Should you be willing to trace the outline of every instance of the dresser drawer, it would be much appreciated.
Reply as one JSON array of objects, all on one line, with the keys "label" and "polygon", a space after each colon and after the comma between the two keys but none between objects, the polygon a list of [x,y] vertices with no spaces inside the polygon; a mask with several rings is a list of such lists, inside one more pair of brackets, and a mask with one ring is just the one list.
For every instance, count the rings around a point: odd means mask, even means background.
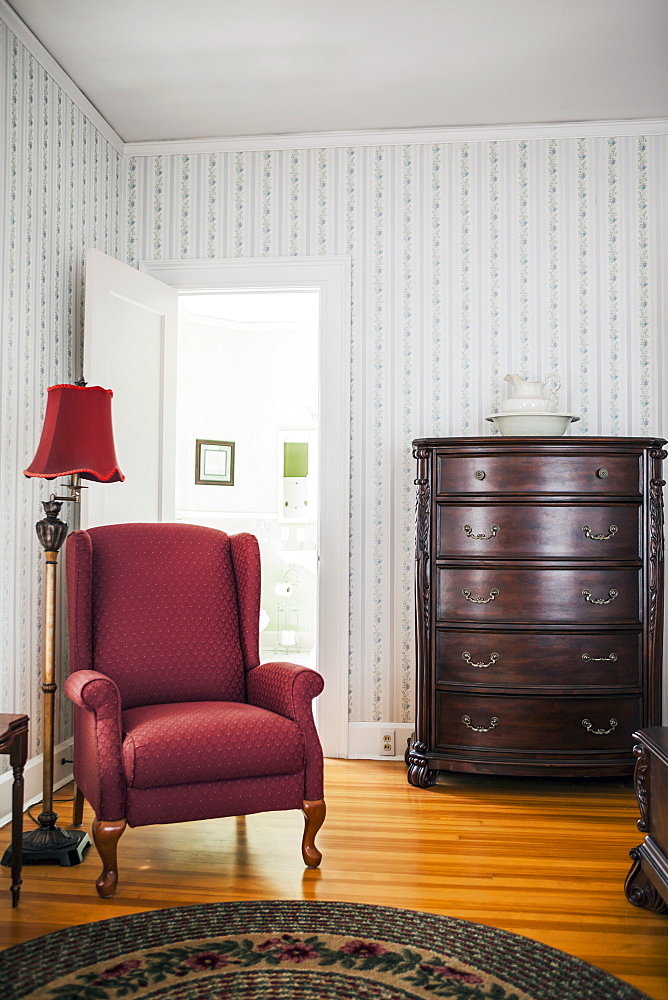
[{"label": "dresser drawer", "polygon": [[586,751],[631,750],[632,734],[639,724],[641,717],[641,696],[581,698],[510,697],[436,691],[436,725],[435,744],[437,748],[456,747],[483,747],[522,751],[541,749],[545,751]]},{"label": "dresser drawer", "polygon": [[450,630],[438,628],[435,633],[435,684],[440,685],[481,685],[517,687],[540,686],[557,688],[585,686],[609,687],[641,685],[641,632],[575,633],[543,633],[524,630],[513,632],[499,632],[487,630]]},{"label": "dresser drawer", "polygon": [[604,495],[608,494],[633,496],[640,493],[641,474],[639,458],[634,455],[604,455],[540,454],[528,455],[491,453],[474,456],[436,453],[436,496],[442,496],[456,493],[479,494],[492,493]]},{"label": "dresser drawer", "polygon": [[573,557],[585,559],[632,559],[640,556],[639,533],[640,506],[636,505],[589,505],[577,506],[517,504],[490,504],[454,505],[441,503],[436,506],[436,557],[508,558]]},{"label": "dresser drawer", "polygon": [[629,568],[619,569],[565,569],[447,568],[439,567],[436,571],[436,620],[440,622],[529,623],[636,624],[640,621],[639,596],[639,570]]}]

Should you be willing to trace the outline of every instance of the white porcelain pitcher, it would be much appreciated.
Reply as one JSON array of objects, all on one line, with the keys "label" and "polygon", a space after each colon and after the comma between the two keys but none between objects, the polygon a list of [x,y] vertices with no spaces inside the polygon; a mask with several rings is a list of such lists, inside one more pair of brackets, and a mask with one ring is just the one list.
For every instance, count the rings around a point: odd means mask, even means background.
[{"label": "white porcelain pitcher", "polygon": [[556,372],[548,374],[543,382],[530,382],[516,374],[507,374],[503,380],[510,383],[513,391],[511,396],[500,405],[503,412],[523,412],[540,411],[555,412],[557,408],[557,399],[556,395],[562,383],[559,376]]}]

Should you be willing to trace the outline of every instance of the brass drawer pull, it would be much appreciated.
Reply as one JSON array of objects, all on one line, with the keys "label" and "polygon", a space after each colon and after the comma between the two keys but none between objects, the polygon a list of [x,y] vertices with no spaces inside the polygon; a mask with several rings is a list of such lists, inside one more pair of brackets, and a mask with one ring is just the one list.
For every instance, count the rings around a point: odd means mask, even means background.
[{"label": "brass drawer pull", "polygon": [[499,593],[499,589],[492,588],[489,593],[489,598],[473,598],[471,595],[471,591],[463,588],[462,593],[465,598],[473,603],[479,604],[488,603],[494,600]]},{"label": "brass drawer pull", "polygon": [[482,470],[476,470],[474,473],[474,477],[475,479],[480,481],[484,480],[485,476],[485,472]]},{"label": "brass drawer pull", "polygon": [[462,658],[472,667],[485,669],[493,665],[499,658],[499,654],[495,652],[491,653],[489,662],[473,662],[470,652],[464,651],[462,654]]},{"label": "brass drawer pull", "polygon": [[589,662],[613,662],[617,661],[618,657],[616,653],[613,652],[606,657],[593,657],[586,653],[582,653],[582,660]]},{"label": "brass drawer pull", "polygon": [[587,602],[598,605],[609,604],[618,596],[618,591],[614,589],[609,590],[608,594],[609,594],[608,598],[593,598],[590,591],[586,589],[582,589],[582,595]]},{"label": "brass drawer pull", "polygon": [[610,729],[600,729],[596,730],[592,728],[592,724],[589,719],[583,719],[582,724],[585,729],[593,735],[606,735],[612,733],[618,724],[617,720],[612,717],[609,721]]},{"label": "brass drawer pull", "polygon": [[597,470],[596,474],[598,478],[604,479],[608,477],[608,470],[605,468],[601,468]]},{"label": "brass drawer pull", "polygon": [[490,531],[490,535],[486,535],[483,533],[473,535],[473,530],[471,526],[466,523],[463,527],[465,534],[470,538],[477,540],[485,540],[496,536],[500,529],[498,525],[492,525]]},{"label": "brass drawer pull", "polygon": [[462,722],[469,728],[476,732],[487,732],[493,729],[498,725],[499,721],[498,717],[491,717],[490,724],[488,727],[472,725],[470,716],[464,715],[462,718]]},{"label": "brass drawer pull", "polygon": [[583,526],[582,530],[586,537],[595,540],[608,540],[614,536],[617,533],[618,529],[616,525],[613,524],[608,527],[609,534],[599,534],[593,533],[588,525]]}]

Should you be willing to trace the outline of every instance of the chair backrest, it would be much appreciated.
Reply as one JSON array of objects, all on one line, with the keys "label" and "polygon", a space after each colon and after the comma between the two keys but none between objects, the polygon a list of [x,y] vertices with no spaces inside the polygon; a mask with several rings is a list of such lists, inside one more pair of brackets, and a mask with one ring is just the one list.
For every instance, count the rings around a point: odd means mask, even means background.
[{"label": "chair backrest", "polygon": [[239,701],[245,700],[245,672],[259,661],[258,651],[260,579],[258,541],[250,534],[229,535],[216,529],[179,523],[138,523],[102,526],[73,532],[68,539],[66,552],[70,654],[70,669],[97,669],[114,679],[120,688],[123,708],[166,702],[214,700]]}]

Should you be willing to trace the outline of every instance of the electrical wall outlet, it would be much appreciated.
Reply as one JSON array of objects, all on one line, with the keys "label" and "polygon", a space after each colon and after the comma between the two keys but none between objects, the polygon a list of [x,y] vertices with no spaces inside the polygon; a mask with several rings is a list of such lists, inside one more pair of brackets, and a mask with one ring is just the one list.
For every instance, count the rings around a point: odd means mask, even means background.
[{"label": "electrical wall outlet", "polygon": [[381,732],[380,743],[380,749],[379,751],[380,755],[384,755],[395,756],[395,730],[384,730]]}]

